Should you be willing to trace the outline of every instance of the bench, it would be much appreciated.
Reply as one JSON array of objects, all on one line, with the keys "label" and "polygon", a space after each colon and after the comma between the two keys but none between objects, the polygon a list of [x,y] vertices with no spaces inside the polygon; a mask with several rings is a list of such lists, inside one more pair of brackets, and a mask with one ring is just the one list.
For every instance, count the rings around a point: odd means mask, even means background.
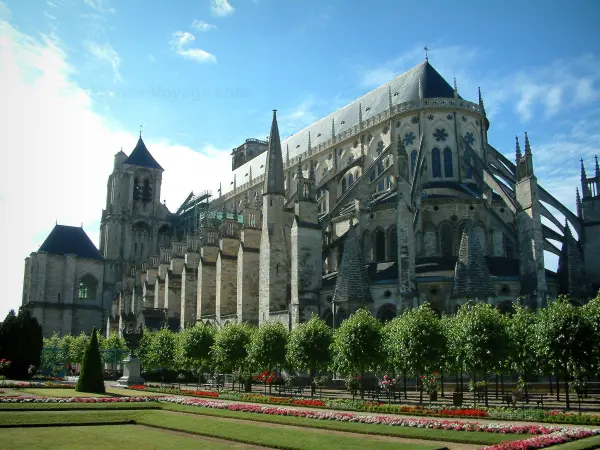
[{"label": "bench", "polygon": [[290,380],[284,384],[278,386],[277,391],[284,394],[288,392],[292,395],[296,394],[298,395],[302,395],[304,390],[310,386],[310,382],[304,378],[295,377]]},{"label": "bench", "polygon": [[[549,394],[541,393],[524,393],[520,401],[528,403],[535,401],[536,405],[539,406],[544,407],[544,398]],[[503,399],[506,404],[510,406],[516,407],[517,401],[513,399],[512,394],[505,394]]]}]

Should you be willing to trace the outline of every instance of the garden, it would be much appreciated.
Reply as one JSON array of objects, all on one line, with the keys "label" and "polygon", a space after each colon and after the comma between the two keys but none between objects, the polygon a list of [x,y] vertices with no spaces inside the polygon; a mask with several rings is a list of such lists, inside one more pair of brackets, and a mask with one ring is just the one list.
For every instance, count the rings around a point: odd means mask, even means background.
[{"label": "garden", "polygon": [[[0,370],[8,379],[0,382],[0,427],[9,428],[0,433],[0,446],[21,433],[23,426],[65,425],[92,428],[91,424],[131,431],[152,448],[170,436],[146,438],[158,432],[176,434],[183,448],[200,445],[220,448],[232,441],[252,447],[299,448],[333,447],[416,448],[594,448],[600,444],[597,381],[600,364],[600,296],[583,307],[575,307],[564,297],[536,313],[516,304],[513,314],[504,315],[490,305],[467,303],[456,315],[439,317],[426,303],[382,325],[366,310],[357,311],[334,331],[315,316],[290,332],[278,323],[256,327],[233,323],[222,328],[202,324],[174,333],[167,329],[143,333],[137,352],[146,384],[117,389],[103,379],[118,376],[120,361],[127,352],[126,343],[116,335],[55,336],[42,340],[37,361],[17,362],[24,376],[14,377],[13,354],[1,353]],[[23,442],[48,442],[45,433],[29,433]],[[66,426],[55,434],[56,439],[78,439]],[[71,374],[78,374],[77,384],[66,382]],[[0,328],[0,351],[4,351],[2,344],[4,331]]]}]

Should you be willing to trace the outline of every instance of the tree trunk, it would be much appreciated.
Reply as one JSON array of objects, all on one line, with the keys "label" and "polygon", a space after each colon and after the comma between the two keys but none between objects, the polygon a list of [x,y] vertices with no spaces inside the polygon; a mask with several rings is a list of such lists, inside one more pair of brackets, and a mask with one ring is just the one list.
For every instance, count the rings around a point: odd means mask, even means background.
[{"label": "tree trunk", "polygon": [[489,406],[488,401],[488,393],[487,380],[486,378],[487,374],[485,370],[484,371],[483,375],[484,385],[484,396],[485,406],[487,407]]},{"label": "tree trunk", "polygon": [[361,400],[364,400],[364,372],[365,371],[361,370],[360,383],[360,390]]},{"label": "tree trunk", "polygon": [[553,395],[553,387],[552,378],[552,374],[549,374],[548,377],[549,391],[550,395]]},{"label": "tree trunk", "polygon": [[565,379],[564,384],[565,382],[565,388],[566,404],[566,408],[569,409],[570,409],[570,405],[569,388],[567,378],[568,380],[568,378],[565,374],[564,380]]},{"label": "tree trunk", "polygon": [[460,375],[460,392],[463,393],[464,391],[464,374],[461,370]]},{"label": "tree trunk", "polygon": [[405,370],[403,373],[403,388],[404,398],[406,401],[407,397],[407,376]]},{"label": "tree trunk", "polygon": [[523,373],[523,379],[525,383],[525,395],[526,403],[529,404],[528,388],[527,375],[526,373]]},{"label": "tree trunk", "polygon": [[499,395],[499,376],[496,372],[495,383],[495,398],[498,399]]},{"label": "tree trunk", "polygon": [[501,380],[501,391],[503,398],[505,393],[504,380],[503,373],[500,374]]},{"label": "tree trunk", "polygon": [[476,373],[472,373],[473,394],[473,404],[475,408],[476,406],[476,390],[475,386],[476,380]]},{"label": "tree trunk", "polygon": [[462,392],[460,391],[459,380],[459,371],[456,371],[455,377],[456,376],[455,384],[455,388],[456,392]]},{"label": "tree trunk", "polygon": [[444,373],[442,369],[441,374],[441,397],[444,398]]},{"label": "tree trunk", "polygon": [[316,390],[315,381],[315,377],[316,371],[315,369],[311,369],[310,373],[311,383],[311,398],[313,398]]},{"label": "tree trunk", "polygon": [[[419,389],[419,404],[422,404],[423,402],[423,383],[422,381],[419,385],[418,383]],[[419,381],[419,377],[417,374],[417,384]]]},{"label": "tree trunk", "polygon": [[558,376],[559,375],[555,374],[556,390],[556,399],[558,403],[560,400],[560,388]]}]

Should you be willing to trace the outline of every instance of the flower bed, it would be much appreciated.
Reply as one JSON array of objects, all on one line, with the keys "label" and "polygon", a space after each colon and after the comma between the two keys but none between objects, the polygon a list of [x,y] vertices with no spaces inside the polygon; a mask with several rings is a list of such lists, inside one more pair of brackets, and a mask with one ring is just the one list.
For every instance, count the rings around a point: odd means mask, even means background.
[{"label": "flower bed", "polygon": [[25,388],[37,388],[70,389],[74,389],[76,385],[72,384],[59,383],[47,381],[42,383],[38,382],[11,382],[3,384],[3,387],[8,388],[20,389]]},{"label": "flower bed", "polygon": [[[189,399],[178,397],[167,397],[160,400],[166,402],[198,407],[272,415],[302,417],[320,420],[330,420],[346,422],[366,423],[393,426],[439,429],[468,432],[481,432],[520,435],[524,434],[537,435],[538,440],[528,439],[522,441],[507,443],[507,447],[495,446],[488,448],[510,449],[541,448],[559,442],[564,442],[600,434],[600,430],[577,429],[553,426],[533,425],[483,424],[472,422],[465,422],[454,420],[443,420],[419,418],[405,418],[386,416],[363,416],[347,412],[325,412],[256,405],[257,404],[227,403],[213,400]],[[535,443],[538,447],[531,447],[531,442]],[[522,444],[527,441],[527,445]]]},{"label": "flower bed", "polygon": [[154,402],[159,400],[155,397],[38,397],[16,396],[7,396],[3,397],[0,397],[0,403],[120,403],[143,402]]},{"label": "flower bed", "polygon": [[569,428],[570,429],[565,429],[545,435],[537,436],[527,439],[515,441],[511,441],[486,447],[482,450],[516,450],[539,449],[585,438],[598,434],[596,431],[583,429]]},{"label": "flower bed", "polygon": [[527,421],[584,425],[600,425],[600,415],[567,413],[560,411],[547,411],[539,409],[497,407],[487,408],[465,408],[442,406],[434,406],[404,405],[346,399],[307,399],[288,397],[278,397],[255,393],[242,393],[234,391],[224,391],[182,390],[175,387],[171,388],[150,385],[152,386],[133,386],[129,389],[183,396],[218,398],[222,400],[245,401],[249,402],[276,405],[300,406],[348,411],[357,411],[390,414],[453,418],[482,418],[502,420]]}]

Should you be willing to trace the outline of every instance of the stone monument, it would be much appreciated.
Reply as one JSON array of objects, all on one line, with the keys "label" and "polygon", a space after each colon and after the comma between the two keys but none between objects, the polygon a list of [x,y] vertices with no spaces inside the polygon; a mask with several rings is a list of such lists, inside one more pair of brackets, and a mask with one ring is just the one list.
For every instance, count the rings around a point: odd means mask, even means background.
[{"label": "stone monument", "polygon": [[123,386],[142,385],[146,382],[140,377],[140,361],[134,354],[138,347],[143,335],[143,329],[141,324],[137,326],[137,320],[135,314],[129,312],[123,319],[123,326],[121,330],[124,339],[130,354],[123,360],[124,367],[123,370],[123,375],[118,381],[119,385]]}]

